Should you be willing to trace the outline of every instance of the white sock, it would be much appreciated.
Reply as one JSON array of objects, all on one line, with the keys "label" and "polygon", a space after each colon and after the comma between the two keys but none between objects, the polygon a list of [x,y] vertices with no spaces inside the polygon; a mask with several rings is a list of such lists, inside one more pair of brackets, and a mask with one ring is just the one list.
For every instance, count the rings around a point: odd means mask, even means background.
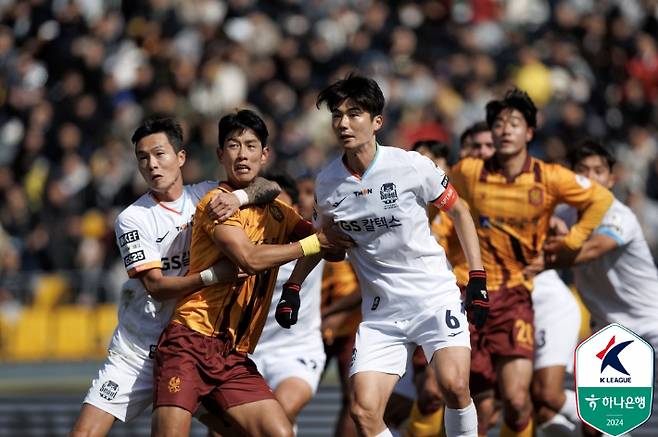
[{"label": "white sock", "polygon": [[544,436],[549,437],[577,437],[581,436],[581,426],[577,425],[570,421],[564,416],[560,414],[556,414],[553,418],[537,427],[537,436],[540,437]]},{"label": "white sock", "polygon": [[444,419],[446,434],[447,437],[477,437],[477,416],[475,407],[472,401],[466,408],[458,409],[445,408],[445,415]]},{"label": "white sock", "polygon": [[560,409],[558,413],[563,416],[576,425],[581,423],[579,416],[578,418],[575,391],[566,389],[564,392],[566,397],[565,401],[563,405]]},{"label": "white sock", "polygon": [[393,437],[393,436],[389,429],[387,428],[375,436],[373,437]]}]

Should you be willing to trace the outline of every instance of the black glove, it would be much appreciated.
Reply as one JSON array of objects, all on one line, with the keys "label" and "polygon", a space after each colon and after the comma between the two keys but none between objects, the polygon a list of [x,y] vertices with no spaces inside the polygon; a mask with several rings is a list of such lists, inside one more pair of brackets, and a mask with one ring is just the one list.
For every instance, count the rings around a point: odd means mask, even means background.
[{"label": "black glove", "polygon": [[486,272],[483,270],[474,270],[469,272],[469,280],[466,289],[466,300],[465,305],[466,307],[468,320],[478,329],[483,327],[488,316],[490,304],[486,286]]},{"label": "black glove", "polygon": [[281,298],[276,308],[275,318],[281,327],[288,329],[298,321],[298,313],[300,305],[300,299],[299,294],[301,286],[292,282],[288,282],[283,285],[283,288]]}]

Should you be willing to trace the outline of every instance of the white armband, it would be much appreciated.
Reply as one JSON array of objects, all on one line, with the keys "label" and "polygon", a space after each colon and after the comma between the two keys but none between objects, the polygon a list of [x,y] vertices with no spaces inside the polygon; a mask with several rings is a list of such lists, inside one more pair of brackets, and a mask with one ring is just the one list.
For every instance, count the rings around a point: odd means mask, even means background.
[{"label": "white armband", "polygon": [[207,269],[200,272],[200,276],[204,286],[207,286],[212,285],[218,282],[218,279],[215,273],[213,268],[212,267]]},{"label": "white armband", "polygon": [[242,206],[249,203],[249,198],[247,193],[243,189],[239,189],[232,192],[232,194],[233,194],[238,198],[240,206]]}]

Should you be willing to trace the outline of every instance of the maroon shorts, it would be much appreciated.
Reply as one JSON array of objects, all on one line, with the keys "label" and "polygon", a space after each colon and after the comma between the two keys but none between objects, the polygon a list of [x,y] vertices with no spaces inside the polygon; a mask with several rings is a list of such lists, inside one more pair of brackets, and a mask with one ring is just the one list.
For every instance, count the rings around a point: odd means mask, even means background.
[{"label": "maroon shorts", "polygon": [[165,406],[177,406],[194,414],[201,401],[210,411],[225,410],[235,406],[267,399],[275,399],[274,395],[257,369],[256,365],[248,358],[247,354],[231,350],[230,344],[222,339],[203,335],[180,324],[171,322],[162,334],[155,355],[154,378],[154,408]]},{"label": "maroon shorts", "polygon": [[512,288],[503,288],[489,292],[491,306],[488,318],[483,328],[479,332],[470,324],[471,344],[472,349],[471,362],[471,377],[470,384],[472,393],[477,394],[494,387],[496,379],[496,363],[499,358],[510,357],[526,358],[532,360],[534,355],[534,315],[530,293],[523,285]]}]

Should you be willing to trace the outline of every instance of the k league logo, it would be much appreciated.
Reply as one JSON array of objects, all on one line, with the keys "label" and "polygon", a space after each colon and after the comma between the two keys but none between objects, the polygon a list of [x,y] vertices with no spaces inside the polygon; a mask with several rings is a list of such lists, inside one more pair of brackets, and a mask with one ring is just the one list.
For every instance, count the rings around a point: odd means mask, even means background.
[{"label": "k league logo", "polygon": [[638,427],[648,420],[652,410],[655,354],[652,346],[639,336],[621,325],[615,323],[605,327],[581,343],[575,351],[575,373],[578,414],[585,423],[602,432],[614,436],[618,436]]}]

